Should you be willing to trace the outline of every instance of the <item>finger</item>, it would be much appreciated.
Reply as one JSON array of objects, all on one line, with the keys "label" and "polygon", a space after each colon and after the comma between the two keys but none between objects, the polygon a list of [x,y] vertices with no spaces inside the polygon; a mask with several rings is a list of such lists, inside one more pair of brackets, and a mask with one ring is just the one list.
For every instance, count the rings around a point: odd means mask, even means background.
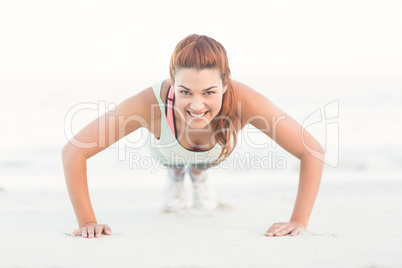
[{"label": "finger", "polygon": [[108,225],[105,225],[104,229],[104,233],[107,235],[111,235],[112,234],[111,229]]},{"label": "finger", "polygon": [[296,229],[292,231],[291,235],[294,236],[298,235],[303,229],[304,228],[298,227]]},{"label": "finger", "polygon": [[102,226],[99,226],[99,225],[95,227],[95,238],[97,238],[101,236],[102,232]]},{"label": "finger", "polygon": [[75,230],[72,234],[72,237],[75,237],[79,234],[80,230],[81,229],[79,229]]},{"label": "finger", "polygon": [[268,230],[268,231],[272,231],[273,229],[278,228],[276,227],[280,224],[279,223],[276,223],[272,224]]},{"label": "finger", "polygon": [[88,228],[88,238],[93,238],[94,236],[94,227],[90,226]]},{"label": "finger", "polygon": [[277,228],[283,224],[284,223],[276,223],[272,224],[270,228],[274,228],[273,229]]},{"label": "finger", "polygon": [[87,227],[84,227],[82,230],[82,236],[83,238],[87,238],[88,234],[87,231]]},{"label": "finger", "polygon": [[265,234],[265,235],[270,237],[274,236],[275,232],[273,229],[268,230]]},{"label": "finger", "polygon": [[282,225],[286,223],[274,223],[267,231],[265,234],[267,236],[274,236],[275,233],[282,228]]},{"label": "finger", "polygon": [[276,230],[276,228],[275,227],[271,227],[266,231],[265,235],[268,236],[273,236]]},{"label": "finger", "polygon": [[294,230],[295,227],[292,225],[286,225],[288,226],[284,226],[284,228],[280,230],[275,233],[275,236],[281,236],[289,234],[292,230]]},{"label": "finger", "polygon": [[286,227],[287,229],[289,225],[288,223],[285,224],[284,222],[284,224],[280,226],[280,227],[275,230],[274,234],[275,236],[279,236],[281,233],[281,232],[285,231]]},{"label": "finger", "polygon": [[275,232],[276,233],[278,229],[278,227],[273,227],[275,228],[270,227],[272,228],[269,228],[267,232],[266,231],[265,235],[270,236],[274,236]]},{"label": "finger", "polygon": [[[270,229],[272,230],[267,231],[265,235],[268,236],[272,237],[273,236],[280,236],[288,234],[291,230],[293,230],[290,224],[288,223],[280,223],[280,225],[275,226],[277,227]],[[287,229],[290,228],[289,230]]]}]

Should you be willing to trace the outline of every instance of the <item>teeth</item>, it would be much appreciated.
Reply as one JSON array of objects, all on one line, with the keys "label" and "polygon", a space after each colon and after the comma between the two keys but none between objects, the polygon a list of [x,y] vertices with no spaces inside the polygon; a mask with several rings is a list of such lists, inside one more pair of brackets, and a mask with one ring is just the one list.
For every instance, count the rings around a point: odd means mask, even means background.
[{"label": "teeth", "polygon": [[191,116],[196,117],[201,117],[205,115],[205,113],[201,114],[194,114],[190,112]]}]

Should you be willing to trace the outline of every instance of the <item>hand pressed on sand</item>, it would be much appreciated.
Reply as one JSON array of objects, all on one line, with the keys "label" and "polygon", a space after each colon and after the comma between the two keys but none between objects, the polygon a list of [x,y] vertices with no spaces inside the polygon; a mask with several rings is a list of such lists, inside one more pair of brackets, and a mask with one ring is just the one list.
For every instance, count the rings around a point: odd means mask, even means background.
[{"label": "hand pressed on sand", "polygon": [[108,225],[104,224],[90,223],[91,224],[86,224],[81,227],[73,232],[72,236],[75,237],[79,234],[81,233],[83,238],[97,238],[101,236],[103,234],[111,236],[111,229]]},{"label": "hand pressed on sand", "polygon": [[266,231],[265,236],[273,237],[274,236],[283,236],[289,234],[293,235],[294,236],[298,235],[301,231],[305,230],[305,226],[295,221],[291,221],[289,222],[285,222],[275,223]]}]

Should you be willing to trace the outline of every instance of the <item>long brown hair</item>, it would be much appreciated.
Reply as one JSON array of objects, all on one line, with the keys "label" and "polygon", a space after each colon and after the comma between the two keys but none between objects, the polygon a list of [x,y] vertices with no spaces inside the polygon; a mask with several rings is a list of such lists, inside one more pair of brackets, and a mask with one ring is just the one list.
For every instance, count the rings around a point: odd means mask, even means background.
[{"label": "long brown hair", "polygon": [[218,69],[224,86],[227,85],[227,89],[223,96],[221,110],[211,123],[215,139],[222,147],[222,151],[215,163],[220,163],[230,155],[236,146],[237,136],[237,132],[233,123],[241,117],[237,112],[237,107],[235,95],[230,76],[231,75],[226,51],[222,45],[214,39],[204,35],[199,35],[193,34],[186,37],[178,43],[172,55],[170,63],[170,74],[171,84],[173,85],[176,72],[181,68],[190,68],[198,70],[209,69]]}]

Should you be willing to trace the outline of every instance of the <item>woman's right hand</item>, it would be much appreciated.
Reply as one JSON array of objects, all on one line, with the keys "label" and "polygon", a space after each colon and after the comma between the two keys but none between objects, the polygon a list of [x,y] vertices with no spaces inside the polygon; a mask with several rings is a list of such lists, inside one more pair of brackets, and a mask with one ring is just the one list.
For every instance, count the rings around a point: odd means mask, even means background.
[{"label": "woman's right hand", "polygon": [[84,225],[78,229],[73,232],[72,237],[76,237],[77,235],[81,233],[83,238],[97,238],[101,236],[103,234],[111,236],[111,229],[108,225],[104,224],[90,223]]}]

